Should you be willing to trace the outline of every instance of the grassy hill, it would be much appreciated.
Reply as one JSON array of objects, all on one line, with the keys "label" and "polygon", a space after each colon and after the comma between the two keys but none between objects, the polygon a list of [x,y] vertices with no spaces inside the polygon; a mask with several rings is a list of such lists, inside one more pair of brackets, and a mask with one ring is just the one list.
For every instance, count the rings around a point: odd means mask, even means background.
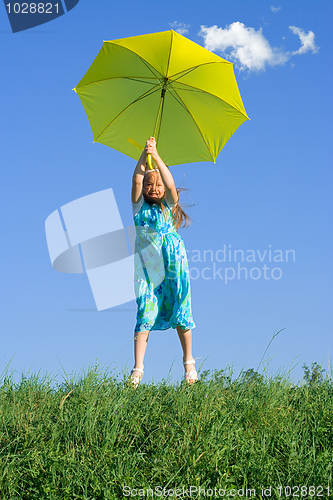
[{"label": "grassy hill", "polygon": [[129,386],[124,376],[115,376],[92,369],[81,377],[53,387],[49,377],[23,376],[19,383],[14,383],[11,377],[4,378],[0,387],[0,499],[5,500],[50,500],[146,498],[329,498],[333,492],[333,393],[332,378],[325,376],[315,362],[311,368],[304,367],[304,380],[295,386],[285,376],[265,377],[251,369],[234,379],[225,371],[203,372],[199,381],[193,387],[182,384],[141,384],[136,390]]}]

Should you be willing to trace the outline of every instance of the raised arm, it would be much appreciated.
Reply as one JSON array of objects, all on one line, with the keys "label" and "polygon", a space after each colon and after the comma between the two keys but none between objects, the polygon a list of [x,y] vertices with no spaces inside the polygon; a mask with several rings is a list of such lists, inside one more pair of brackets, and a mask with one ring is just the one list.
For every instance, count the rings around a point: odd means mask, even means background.
[{"label": "raised arm", "polygon": [[146,150],[147,154],[151,154],[156,163],[166,190],[166,196],[168,200],[171,204],[175,204],[178,200],[178,194],[175,185],[173,177],[170,171],[158,154],[156,147],[155,137],[151,137],[147,142]]},{"label": "raised arm", "polygon": [[141,155],[136,166],[133,174],[132,183],[132,192],[131,197],[133,203],[138,203],[140,200],[142,195],[142,191],[144,174],[146,167],[147,149],[147,145]]}]

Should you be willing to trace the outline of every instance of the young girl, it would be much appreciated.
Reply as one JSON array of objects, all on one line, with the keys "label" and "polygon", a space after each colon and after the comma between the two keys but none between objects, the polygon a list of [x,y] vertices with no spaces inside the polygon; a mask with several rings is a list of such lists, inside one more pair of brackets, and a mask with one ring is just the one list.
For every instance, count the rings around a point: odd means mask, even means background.
[{"label": "young girl", "polygon": [[[171,173],[158,154],[155,140],[152,136],[147,142],[134,171],[132,186],[132,197],[133,215],[137,233],[135,247],[135,282],[137,310],[134,345],[135,364],[131,374],[131,382],[136,388],[143,375],[143,362],[150,331],[176,328],[182,346],[185,371],[185,380],[189,383],[193,383],[198,379],[192,352],[192,330],[195,326],[192,316],[189,270],[184,242],[177,231],[183,222],[188,223],[188,217],[182,210],[178,203],[178,193]],[[149,153],[158,167],[151,171],[145,166]]]}]

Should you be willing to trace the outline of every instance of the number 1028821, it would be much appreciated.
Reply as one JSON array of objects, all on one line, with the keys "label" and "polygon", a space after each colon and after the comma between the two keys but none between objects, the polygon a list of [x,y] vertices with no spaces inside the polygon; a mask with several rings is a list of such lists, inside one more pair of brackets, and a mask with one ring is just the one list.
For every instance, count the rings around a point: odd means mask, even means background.
[{"label": "number 1028821", "polygon": [[304,497],[309,498],[314,498],[321,497],[326,499],[330,497],[330,491],[329,486],[325,487],[321,486],[292,486],[294,487],[286,486],[278,486],[277,489],[279,497],[285,497],[300,498]]},{"label": "number 1028821", "polygon": [[59,3],[45,3],[47,4],[41,3],[19,3],[10,3],[6,4],[8,14],[14,13],[17,14],[36,14],[34,13],[45,14],[43,13],[50,14],[59,13]]}]

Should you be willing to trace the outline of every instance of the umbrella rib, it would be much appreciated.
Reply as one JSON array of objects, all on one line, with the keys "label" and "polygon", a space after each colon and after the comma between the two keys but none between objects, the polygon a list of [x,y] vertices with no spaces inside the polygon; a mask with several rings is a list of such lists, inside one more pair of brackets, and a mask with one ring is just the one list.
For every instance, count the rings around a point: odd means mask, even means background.
[{"label": "umbrella rib", "polygon": [[[200,67],[212,64],[234,64],[228,61],[222,62],[224,61],[209,61],[211,62],[202,63],[182,71],[182,72],[177,73],[174,75],[170,77],[171,81],[176,81],[184,76],[185,76],[196,69]],[[180,75],[176,78],[173,77],[177,75]]]},{"label": "umbrella rib", "polygon": [[213,161],[215,162],[215,160],[212,155],[210,149],[204,136],[203,135],[201,130],[193,115],[192,114],[175,89],[173,89],[179,100],[175,98],[171,92],[170,95],[179,102],[191,117],[197,128],[203,140],[206,145],[210,155]]},{"label": "umbrella rib", "polygon": [[170,63],[171,57],[171,53],[173,44],[173,40],[174,34],[173,36],[173,31],[171,31],[171,34],[170,47],[168,59],[166,71],[166,76],[168,79],[168,74]]},{"label": "umbrella rib", "polygon": [[137,102],[155,93],[159,90],[160,87],[156,85],[155,88],[156,89],[152,89],[143,94],[133,101],[127,106],[111,121],[108,124],[96,138],[94,141],[95,142],[117,118],[123,114],[128,108]]},{"label": "umbrella rib", "polygon": [[[133,81],[135,81],[146,84],[150,84],[152,83],[144,80],[145,77],[139,77],[143,79],[142,80],[137,78],[132,77],[128,77],[121,76],[117,77],[112,77],[99,80],[96,80],[83,85],[82,87],[75,87],[75,89],[78,89],[83,88],[96,83],[99,83],[112,80],[121,79],[127,79]],[[147,77],[147,81],[150,78],[152,77]],[[157,77],[155,78],[159,81],[160,81]]]},{"label": "umbrella rib", "polygon": [[141,56],[134,50],[128,47],[125,47],[116,43],[112,43],[112,41],[107,41],[103,43],[111,43],[111,44],[126,50],[130,52],[139,58],[145,65],[153,75],[157,78],[159,77],[154,73],[155,70],[157,74],[160,75],[159,71],[151,65]]},{"label": "umbrella rib", "polygon": [[[245,119],[249,119],[249,118],[246,113],[243,112],[237,108],[232,104],[228,102],[224,99],[210,92],[200,89],[188,84],[184,84],[180,82],[176,82],[189,88],[184,88],[185,91],[188,91],[197,92],[209,95],[218,99],[222,101],[229,106],[234,109],[241,114],[247,118]],[[176,89],[171,85],[170,85],[172,89],[176,92]],[[242,104],[242,99],[241,102]]]},{"label": "umbrella rib", "polygon": [[[132,77],[120,77],[126,79],[133,81],[137,81],[138,82],[147,84],[148,83],[152,83],[150,82],[136,78]],[[159,81],[160,81],[157,77],[155,78]],[[140,77],[143,78],[145,77]],[[148,76],[147,79],[148,81]]]},{"label": "umbrella rib", "polygon": [[[161,75],[158,70],[157,70],[152,66],[141,56],[132,50],[131,49],[127,49],[129,50],[133,53],[140,58],[145,65],[154,76],[155,78],[159,78],[158,77],[157,75],[159,75]],[[154,72],[156,70],[157,76]],[[154,71],[152,70],[153,67]]]}]

